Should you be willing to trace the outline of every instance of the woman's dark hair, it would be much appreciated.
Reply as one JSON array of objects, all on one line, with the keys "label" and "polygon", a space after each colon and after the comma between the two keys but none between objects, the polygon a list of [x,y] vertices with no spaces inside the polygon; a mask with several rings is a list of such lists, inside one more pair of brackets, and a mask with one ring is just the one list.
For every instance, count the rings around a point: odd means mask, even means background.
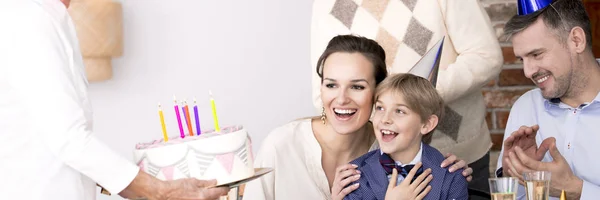
[{"label": "woman's dark hair", "polygon": [[323,69],[325,61],[331,54],[340,52],[349,53],[360,53],[364,56],[371,62],[374,67],[374,73],[376,82],[376,86],[385,79],[388,73],[385,61],[386,57],[384,49],[375,41],[371,39],[365,37],[350,35],[338,35],[330,40],[325,50],[320,57],[317,63],[316,69],[318,74],[323,82]]}]

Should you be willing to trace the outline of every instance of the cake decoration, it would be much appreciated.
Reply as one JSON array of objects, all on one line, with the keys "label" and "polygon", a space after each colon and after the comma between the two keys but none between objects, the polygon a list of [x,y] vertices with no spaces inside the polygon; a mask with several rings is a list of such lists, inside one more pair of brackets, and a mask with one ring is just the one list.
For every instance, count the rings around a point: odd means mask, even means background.
[{"label": "cake decoration", "polygon": [[[203,180],[216,179],[218,184],[240,181],[254,176],[255,171],[253,167],[252,142],[249,135],[242,125],[225,126],[221,129],[218,121],[215,101],[211,90],[209,92],[211,110],[215,126],[213,130],[202,130],[200,126],[198,108],[194,97],[194,114],[192,115],[186,100],[178,102],[174,95],[174,108],[180,132],[179,136],[169,136],[165,123],[165,115],[159,103],[158,107],[163,137],[149,142],[141,142],[136,145],[134,151],[134,160],[141,170],[161,180],[173,180],[192,177]],[[186,128],[184,130],[182,121],[185,121]],[[192,116],[195,117],[195,125],[192,121]],[[196,129],[194,134],[194,124]]]}]

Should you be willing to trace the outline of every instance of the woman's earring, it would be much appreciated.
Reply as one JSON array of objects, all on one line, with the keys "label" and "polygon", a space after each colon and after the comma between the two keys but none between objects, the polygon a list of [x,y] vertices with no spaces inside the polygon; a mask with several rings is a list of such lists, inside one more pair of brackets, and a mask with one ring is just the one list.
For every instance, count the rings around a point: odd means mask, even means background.
[{"label": "woman's earring", "polygon": [[319,119],[321,119],[323,124],[325,124],[325,121],[326,117],[324,107],[322,107],[322,109],[321,118]]}]

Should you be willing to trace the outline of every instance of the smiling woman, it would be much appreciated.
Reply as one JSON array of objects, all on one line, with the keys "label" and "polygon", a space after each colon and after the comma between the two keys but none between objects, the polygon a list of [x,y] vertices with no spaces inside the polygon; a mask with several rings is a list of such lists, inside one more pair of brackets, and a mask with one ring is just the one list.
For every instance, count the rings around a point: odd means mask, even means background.
[{"label": "smiling woman", "polygon": [[[255,167],[271,167],[276,170],[257,181],[251,182],[246,186],[244,198],[253,199],[332,199],[331,191],[338,167],[377,147],[374,136],[372,124],[368,122],[372,109],[375,86],[387,76],[384,50],[375,41],[362,37],[343,35],[333,38],[319,60],[317,71],[321,76],[322,81],[321,88],[322,92],[323,110],[322,116],[305,119],[297,120],[275,129],[264,140],[255,160]],[[350,181],[358,180],[359,176],[353,176]]]},{"label": "smiling woman", "polygon": [[[346,134],[356,129],[356,126],[360,126],[366,123],[369,119],[372,102],[373,88],[376,83],[373,74],[372,66],[367,58],[360,53],[345,53],[339,52],[330,55],[325,64],[327,68],[323,69],[324,75],[321,89],[323,93],[322,98],[324,105],[325,116],[332,117],[328,121],[334,129],[339,128],[343,129],[336,129],[337,133]],[[343,124],[349,124],[345,127]]]},{"label": "smiling woman", "polygon": [[[375,86],[381,82],[386,77],[387,73],[384,62],[385,56],[383,49],[377,49],[378,45],[375,41],[361,43],[361,40],[353,40],[348,36],[343,36],[339,38],[334,38],[330,44],[335,47],[339,46],[338,49],[332,47],[330,51],[326,51],[320,59],[318,66],[323,66],[317,69],[322,79],[321,89],[324,114],[330,118],[328,121],[336,132],[340,134],[349,134],[359,129],[367,123],[371,114]],[[334,53],[329,53],[334,50],[338,51]],[[357,48],[361,46],[365,47],[363,49]]]}]

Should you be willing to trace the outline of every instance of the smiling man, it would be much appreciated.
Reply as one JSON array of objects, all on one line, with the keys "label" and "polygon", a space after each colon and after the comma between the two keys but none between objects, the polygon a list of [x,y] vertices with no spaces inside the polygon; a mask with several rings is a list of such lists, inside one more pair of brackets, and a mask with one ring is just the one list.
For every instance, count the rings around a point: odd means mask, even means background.
[{"label": "smiling man", "polygon": [[[522,172],[533,171],[551,171],[550,196],[554,199],[560,195],[561,190],[566,191],[568,199],[596,199],[600,194],[600,172],[596,168],[600,163],[598,156],[600,152],[600,132],[597,128],[597,124],[600,120],[600,65],[593,56],[589,18],[580,0],[560,0],[552,2],[548,0],[539,0],[526,2],[542,5],[541,9],[526,9],[533,8],[530,4],[519,4],[519,15],[515,16],[506,24],[505,31],[513,43],[515,55],[523,61],[524,74],[540,88],[531,90],[520,97],[512,107],[505,131],[505,138],[498,165],[497,176],[509,176],[518,177],[522,181]],[[524,199],[525,191],[521,184],[519,191],[519,199]]]}]

